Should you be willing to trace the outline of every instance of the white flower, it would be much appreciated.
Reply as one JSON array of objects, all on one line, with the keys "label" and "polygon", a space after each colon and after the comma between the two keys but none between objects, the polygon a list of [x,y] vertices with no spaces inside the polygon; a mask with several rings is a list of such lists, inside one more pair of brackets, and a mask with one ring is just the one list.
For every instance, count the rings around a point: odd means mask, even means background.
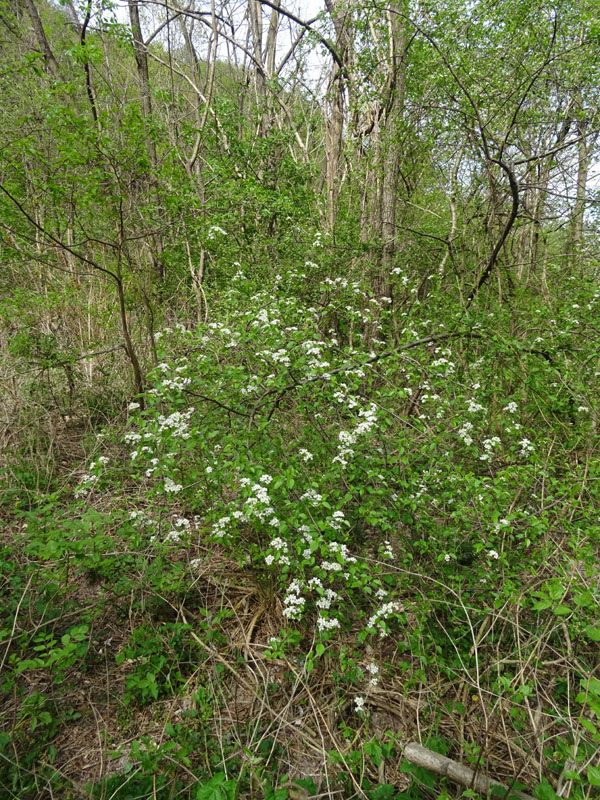
[{"label": "white flower", "polygon": [[165,491],[169,493],[179,493],[184,487],[180,484],[176,484],[170,477],[165,479],[164,487]]},{"label": "white flower", "polygon": [[332,562],[322,561],[320,567],[326,571],[335,572],[342,571],[342,565],[336,562]]},{"label": "white flower", "polygon": [[337,593],[331,589],[327,588],[324,595],[319,598],[320,599],[316,601],[316,605],[320,608],[327,610],[329,609],[333,600],[337,597]]},{"label": "white flower", "polygon": [[505,406],[503,410],[508,412],[512,414],[516,413],[518,409],[518,406],[516,402],[512,401]]},{"label": "white flower", "polygon": [[451,558],[451,555],[448,553],[447,552],[444,556],[444,561],[446,562],[450,562]]},{"label": "white flower", "polygon": [[366,666],[366,670],[372,675],[374,676],[378,674],[379,672],[379,668],[376,664],[372,663],[371,663]]},{"label": "white flower", "polygon": [[303,458],[304,461],[307,462],[313,459],[314,457],[312,453],[311,453],[307,450],[303,448],[299,449],[299,453]]},{"label": "white flower", "polygon": [[534,451],[534,446],[528,438],[523,438],[519,443],[521,447],[520,456],[526,456]]},{"label": "white flower", "polygon": [[340,628],[340,624],[338,619],[334,618],[327,618],[320,615],[317,620],[317,626],[319,631],[331,630]]},{"label": "white flower", "polygon": [[307,501],[310,505],[315,506],[322,500],[322,495],[318,494],[315,490],[309,489],[300,497],[300,501]]},{"label": "white flower", "polygon": [[468,411],[470,413],[475,413],[480,411],[484,411],[486,410],[484,406],[472,399],[469,400]]},{"label": "white flower", "polygon": [[499,555],[497,551],[493,549],[492,549],[487,552],[487,554],[488,558],[497,560],[499,557]]},{"label": "white flower", "polygon": [[395,613],[397,613],[401,610],[401,606],[398,602],[392,601],[382,605],[369,619],[367,625],[368,628],[378,628],[379,630],[380,638],[388,635],[383,626],[385,619]]},{"label": "white flower", "polygon": [[301,585],[297,579],[293,580],[288,588],[288,592],[284,600],[285,606],[282,613],[288,618],[299,618],[304,608],[306,598],[300,597]]},{"label": "white flower", "polygon": [[355,708],[356,712],[359,713],[363,713],[364,711],[365,702],[365,698],[360,696],[358,696],[354,698]]},{"label": "white flower", "polygon": [[213,467],[211,466],[207,466],[205,470],[206,474],[209,474],[213,472]]},{"label": "white flower", "polygon": [[480,460],[487,461],[491,461],[493,458],[493,450],[501,444],[501,440],[497,437],[494,436],[483,440],[483,446],[486,452],[480,456]]},{"label": "white flower", "polygon": [[579,406],[577,410],[578,412],[583,413],[589,413],[589,408],[585,406]]},{"label": "white flower", "polygon": [[260,478],[260,483],[267,485],[269,485],[272,481],[273,480],[272,476],[267,474],[263,474]]},{"label": "white flower", "polygon": [[219,226],[214,225],[209,228],[208,235],[208,239],[214,239],[217,233],[227,237],[227,232]]},{"label": "white flower", "polygon": [[128,411],[134,411],[140,408],[140,404],[136,402],[130,402],[128,406]]}]

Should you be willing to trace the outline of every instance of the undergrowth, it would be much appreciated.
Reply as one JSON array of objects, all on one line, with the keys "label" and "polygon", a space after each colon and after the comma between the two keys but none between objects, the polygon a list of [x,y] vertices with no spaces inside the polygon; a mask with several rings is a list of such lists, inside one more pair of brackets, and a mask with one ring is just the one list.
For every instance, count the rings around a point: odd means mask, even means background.
[{"label": "undergrowth", "polygon": [[174,323],[156,334],[157,360],[145,393],[86,445],[89,457],[70,485],[13,511],[3,530],[2,577],[0,785],[6,798],[259,798],[340,797],[385,798],[456,797],[456,786],[402,759],[403,744],[415,740],[542,800],[593,797],[600,785],[600,715],[598,546],[597,361],[594,348],[598,293],[587,283],[569,284],[569,302],[489,304],[451,316],[433,277],[424,302],[399,267],[392,272],[395,302],[376,301],[361,280],[324,278],[318,240],[309,260],[277,275],[272,285],[236,264],[228,290],[210,298],[211,316],[205,324]]}]

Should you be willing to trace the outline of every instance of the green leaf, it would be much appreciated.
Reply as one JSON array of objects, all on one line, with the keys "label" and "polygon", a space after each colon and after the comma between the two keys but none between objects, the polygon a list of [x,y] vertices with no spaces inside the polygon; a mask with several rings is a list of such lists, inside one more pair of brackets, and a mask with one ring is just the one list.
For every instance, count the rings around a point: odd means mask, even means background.
[{"label": "green leaf", "polygon": [[225,773],[219,773],[197,789],[195,800],[234,800],[235,796],[236,782],[233,780],[226,780]]},{"label": "green leaf", "polygon": [[395,786],[391,784],[377,784],[369,793],[370,800],[391,800],[397,796]]},{"label": "green leaf", "polygon": [[564,604],[560,604],[553,609],[553,614],[560,616],[566,616],[572,613],[572,609]]},{"label": "green leaf", "polygon": [[304,779],[298,779],[294,780],[294,784],[302,788],[306,789],[309,795],[317,794],[317,786],[312,778],[308,778]]},{"label": "green leaf", "polygon": [[583,631],[584,635],[588,638],[595,642],[600,642],[600,628],[589,625]]},{"label": "green leaf", "polygon": [[592,786],[600,787],[600,767],[595,767],[590,765],[587,769],[587,774],[588,780]]},{"label": "green leaf", "polygon": [[587,680],[583,679],[580,682],[580,686],[584,689],[593,694],[600,696],[600,680],[590,676]]},{"label": "green leaf", "polygon": [[535,797],[541,800],[555,800],[557,796],[552,786],[548,782],[543,782],[537,786],[534,792]]},{"label": "green leaf", "polygon": [[318,643],[316,646],[316,655],[319,657],[323,655],[325,651],[325,645],[322,643]]},{"label": "green leaf", "polygon": [[593,597],[589,591],[585,591],[574,596],[574,602],[577,606],[585,608],[589,607],[593,605],[594,601]]}]

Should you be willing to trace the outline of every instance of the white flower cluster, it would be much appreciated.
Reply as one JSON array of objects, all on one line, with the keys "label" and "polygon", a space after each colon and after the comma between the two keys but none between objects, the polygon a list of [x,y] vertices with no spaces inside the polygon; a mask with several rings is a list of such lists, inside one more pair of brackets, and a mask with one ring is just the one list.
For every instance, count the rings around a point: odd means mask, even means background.
[{"label": "white flower cluster", "polygon": [[[281,320],[276,316],[269,317],[269,311],[266,309],[260,309],[256,315],[256,319],[253,320],[252,327],[277,327],[281,325]],[[272,314],[277,314],[277,311],[271,310]]]},{"label": "white flower cluster", "polygon": [[340,624],[338,619],[334,617],[332,618],[325,617],[320,615],[317,619],[317,627],[320,632],[336,629],[340,629]]},{"label": "white flower cluster", "polygon": [[516,413],[518,409],[518,404],[514,401],[510,401],[503,409],[503,410],[509,413],[514,414]]},{"label": "white flower cluster", "polygon": [[337,402],[346,406],[350,410],[359,407],[359,402],[357,398],[347,392],[348,387],[345,383],[340,384],[341,388],[335,392],[334,391],[333,397]]},{"label": "white flower cluster", "polygon": [[300,498],[300,502],[308,502],[311,506],[316,507],[323,499],[321,495],[311,488],[306,491]]},{"label": "white flower cluster", "polygon": [[171,431],[174,438],[190,439],[191,434],[189,431],[189,420],[195,410],[193,406],[184,412],[175,412],[167,417],[161,415],[158,417],[159,429],[159,434],[167,431]]},{"label": "white flower cluster", "polygon": [[375,663],[371,663],[366,666],[366,670],[371,676],[369,683],[369,688],[374,687],[378,685],[379,681],[377,676],[379,672],[379,668]]},{"label": "white flower cluster", "polygon": [[520,447],[521,447],[520,454],[522,457],[526,457],[534,451],[534,446],[530,440],[524,437],[519,443]]},{"label": "white flower cluster", "polygon": [[176,494],[182,491],[183,487],[181,484],[177,484],[169,477],[165,478],[164,489],[166,493],[172,493]]},{"label": "white flower cluster", "polygon": [[480,457],[480,460],[485,461],[492,462],[494,455],[494,449],[500,445],[501,441],[499,437],[494,436],[489,438],[484,439],[482,443],[485,451]]},{"label": "white flower cluster", "polygon": [[207,238],[211,240],[216,238],[216,234],[219,234],[223,236],[228,236],[227,232],[219,226],[213,224],[208,231]]},{"label": "white flower cluster", "polygon": [[288,355],[286,350],[282,348],[276,351],[266,350],[261,351],[257,353],[257,355],[266,359],[270,359],[276,363],[280,363],[284,366],[290,366],[291,360]]},{"label": "white flower cluster", "polygon": [[247,387],[242,387],[241,390],[242,395],[252,394],[258,392],[260,387],[260,380],[259,376],[255,375],[250,375],[250,382]]},{"label": "white flower cluster", "polygon": [[395,601],[391,601],[383,604],[368,620],[367,627],[377,629],[379,630],[380,639],[388,635],[385,623],[386,619],[402,610],[401,604]]},{"label": "white flower cluster", "polygon": [[305,598],[301,596],[302,587],[299,581],[296,579],[291,582],[284,600],[284,604],[283,615],[288,618],[298,619],[301,615],[305,605]]},{"label": "white flower cluster", "polygon": [[301,343],[302,350],[303,349],[307,356],[314,356],[320,359],[322,352],[322,348],[323,344],[321,342],[314,340],[306,340]]},{"label": "white flower cluster", "polygon": [[454,374],[455,370],[455,364],[450,360],[451,352],[449,349],[442,350],[441,348],[436,348],[434,351],[435,354],[441,353],[440,357],[431,362],[431,367],[437,370],[437,376],[448,376]]},{"label": "white flower cluster", "polygon": [[162,388],[169,390],[182,390],[186,386],[191,385],[191,378],[179,375],[177,375],[171,379],[163,379],[161,382]]},{"label": "white flower cluster", "polygon": [[227,516],[222,517],[214,523],[212,527],[212,531],[213,535],[219,538],[225,536],[227,528],[231,522],[231,517],[227,515]]},{"label": "white flower cluster", "polygon": [[384,543],[383,554],[385,558],[393,559],[394,557],[393,549],[392,548],[390,542],[386,540]]},{"label": "white flower cluster", "polygon": [[[330,553],[339,555],[343,562],[356,563],[357,559],[350,555],[346,544],[333,541],[328,546]],[[338,571],[342,569],[342,565],[338,564],[334,567],[324,567],[329,562],[322,562],[321,566],[329,571]]]},{"label": "white flower cluster", "polygon": [[327,610],[330,608],[332,601],[336,599],[338,595],[335,591],[329,588],[325,588],[323,593],[316,602],[316,606],[322,609]]},{"label": "white flower cluster", "polygon": [[340,443],[337,455],[333,458],[333,462],[339,462],[342,467],[346,467],[349,459],[354,453],[352,447],[357,441],[359,437],[371,432],[375,425],[377,420],[377,415],[376,406],[373,402],[368,408],[359,410],[358,415],[361,420],[353,431],[340,431],[338,436]]},{"label": "white flower cluster", "polygon": [[337,531],[341,530],[341,523],[345,521],[345,516],[343,511],[338,510],[333,513],[332,518],[329,522],[329,526],[333,529]]},{"label": "white flower cluster", "polygon": [[467,409],[468,413],[476,413],[481,411],[485,412],[486,410],[484,406],[477,402],[473,399],[470,399]]},{"label": "white flower cluster", "polygon": [[302,457],[305,463],[310,461],[314,459],[314,455],[310,452],[304,448],[300,448],[298,452]]},{"label": "white flower cluster", "polygon": [[[150,464],[153,465],[145,470],[145,477],[150,478],[156,470],[158,466],[159,462],[159,458],[153,457],[155,458],[150,459]],[[142,448],[142,451],[146,450],[150,448]],[[132,456],[133,459],[133,453]]]},{"label": "white flower cluster", "polygon": [[88,494],[98,480],[98,476],[94,474],[84,474],[79,485],[74,492],[74,496],[78,499]]},{"label": "white flower cluster", "polygon": [[355,708],[357,713],[361,714],[365,712],[365,698],[361,696],[357,696],[354,698]]},{"label": "white flower cluster", "polygon": [[473,438],[470,434],[473,429],[473,424],[470,422],[465,422],[462,426],[457,433],[458,437],[463,441],[465,445],[470,446],[473,442]]},{"label": "white flower cluster", "polygon": [[290,563],[288,552],[288,546],[286,542],[279,537],[274,538],[276,539],[271,540],[270,545],[276,552],[273,554],[269,554],[265,557],[265,561],[268,566],[272,565],[274,562],[283,565],[289,565]]},{"label": "white flower cluster", "polygon": [[[274,509],[272,508],[270,499],[267,488],[259,483],[254,483],[251,488],[252,495],[246,501],[243,515],[246,520],[253,516],[257,517],[261,522],[265,522],[268,518],[274,516]],[[261,480],[264,482],[265,477],[270,478],[270,476],[262,476]]]}]

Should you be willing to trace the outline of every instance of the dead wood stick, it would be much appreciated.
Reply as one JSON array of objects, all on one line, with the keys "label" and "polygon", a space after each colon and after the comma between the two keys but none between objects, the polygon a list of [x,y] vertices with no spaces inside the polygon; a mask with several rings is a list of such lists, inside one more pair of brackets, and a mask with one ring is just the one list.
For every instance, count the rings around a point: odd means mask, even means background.
[{"label": "dead wood stick", "polygon": [[411,763],[440,775],[447,777],[454,782],[473,789],[486,796],[493,790],[496,797],[501,798],[503,793],[506,798],[519,798],[519,800],[535,800],[531,795],[512,789],[499,782],[474,772],[471,768],[428,749],[412,741],[404,747],[403,755],[405,759]]}]

